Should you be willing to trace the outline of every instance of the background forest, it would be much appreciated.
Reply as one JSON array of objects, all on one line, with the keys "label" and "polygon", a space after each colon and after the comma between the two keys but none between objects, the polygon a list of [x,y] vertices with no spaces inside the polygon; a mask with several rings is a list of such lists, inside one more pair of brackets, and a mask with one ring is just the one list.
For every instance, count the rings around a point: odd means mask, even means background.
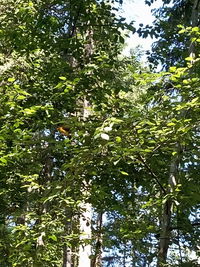
[{"label": "background forest", "polygon": [[[118,12],[123,4],[123,0],[0,0],[0,209],[0,267],[74,267],[185,266],[200,266],[200,181],[199,177],[200,145],[200,60],[199,56],[200,30],[200,0],[163,0],[163,6],[153,11],[155,19],[152,26],[140,24],[139,28],[135,28],[133,23],[128,23]],[[132,32],[144,38],[148,36],[157,38],[148,54],[148,66],[142,63],[139,50],[132,51],[129,57],[122,54],[127,37]],[[150,7],[155,0],[145,1]]]}]

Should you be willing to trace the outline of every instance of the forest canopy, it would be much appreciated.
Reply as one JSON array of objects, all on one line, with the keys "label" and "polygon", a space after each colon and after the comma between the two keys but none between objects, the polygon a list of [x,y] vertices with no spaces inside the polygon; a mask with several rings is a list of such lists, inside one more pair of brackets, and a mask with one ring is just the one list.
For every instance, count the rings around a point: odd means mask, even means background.
[{"label": "forest canopy", "polygon": [[[94,0],[0,0],[0,223],[0,267],[55,267],[158,266],[199,266],[200,250],[200,181],[199,177],[200,147],[199,133],[200,107],[200,59],[199,55],[200,31],[200,0],[163,0],[161,7],[153,11],[154,21],[152,25],[140,24],[138,28],[120,15],[119,11],[124,1]],[[134,33],[143,38],[149,36],[157,38],[147,55],[148,59],[147,65],[142,62],[139,49],[132,50],[128,56],[122,53],[129,35]],[[146,1],[145,5],[150,6],[157,0]]]}]

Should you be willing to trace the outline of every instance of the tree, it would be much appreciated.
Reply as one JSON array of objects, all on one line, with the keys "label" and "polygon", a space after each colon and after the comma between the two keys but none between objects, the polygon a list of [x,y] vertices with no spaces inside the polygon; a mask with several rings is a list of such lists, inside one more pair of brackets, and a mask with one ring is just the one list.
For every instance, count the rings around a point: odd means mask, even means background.
[{"label": "tree", "polygon": [[[91,125],[91,118],[85,120],[83,114],[83,101],[88,100],[93,111],[102,112],[102,107],[109,97],[117,89],[112,86],[112,79],[116,77],[115,70],[119,64],[117,56],[124,40],[119,30],[126,25],[112,13],[112,8],[108,3],[92,1],[79,1],[75,3],[68,1],[25,1],[18,2],[10,0],[2,2],[0,7],[3,15],[1,19],[2,60],[1,97],[1,138],[2,142],[1,157],[1,180],[2,186],[1,217],[1,237],[2,265],[14,266],[54,266],[78,264],[77,254],[80,242],[79,219],[84,210],[80,203],[87,202],[90,196],[84,194],[85,186],[90,187],[90,181],[82,182],[87,172],[84,167],[84,161],[91,156],[86,145],[97,124]],[[70,136],[62,135],[57,129],[70,129]]]},{"label": "tree", "polygon": [[[119,56],[124,42],[121,32],[124,28],[134,30],[132,25],[128,25],[120,18],[113,14],[113,7],[108,2],[90,1],[65,1],[61,0],[43,1],[10,1],[3,1],[0,6],[3,16],[0,20],[1,26],[1,58],[0,125],[1,154],[0,161],[1,196],[0,247],[2,257],[0,261],[1,266],[80,266],[84,264],[81,259],[80,252],[88,248],[87,265],[98,266],[114,266],[118,263],[123,266],[178,265],[193,264],[187,254],[187,249],[198,253],[199,233],[199,221],[196,215],[199,209],[199,154],[197,149],[199,145],[199,67],[198,49],[195,49],[196,58],[189,56],[199,42],[199,30],[193,22],[189,27],[180,26],[177,36],[193,44],[188,50],[187,59],[181,52],[179,64],[171,67],[171,62],[178,62],[174,57],[170,63],[165,59],[168,72],[153,73],[141,65],[137,56],[127,57]],[[170,10],[171,14],[177,10],[178,1]],[[195,7],[190,18],[196,20]]]},{"label": "tree", "polygon": [[[159,30],[159,32],[162,32],[160,40],[154,45],[153,49],[158,53],[158,48],[167,50],[170,56],[166,59],[164,67],[168,67],[174,63],[180,66],[185,64],[183,60],[186,56],[182,49],[184,49],[191,57],[191,61],[198,52],[198,50],[195,46],[195,38],[189,38],[188,39],[189,35],[179,35],[176,30],[175,35],[171,34],[174,30],[174,26],[178,26],[179,22],[179,28],[181,23],[185,26],[191,26],[192,31],[198,30],[197,26],[199,22],[199,16],[198,18],[199,8],[199,1],[182,1],[180,2],[175,2],[173,6],[168,8],[164,7],[159,10],[159,12],[163,12],[161,17],[164,17],[164,22],[154,22],[155,28],[154,26],[155,31]],[[171,200],[167,200],[163,215],[163,230],[162,237],[163,237],[160,241],[160,264],[165,263],[167,258],[167,253],[169,246],[170,226],[172,218],[171,209],[172,211],[172,204]],[[169,185],[171,189],[168,191],[172,192],[177,184],[178,179],[179,166],[182,155],[176,155],[172,160],[170,166]],[[169,47],[169,49],[165,49],[161,42],[165,39],[170,42],[168,37],[168,31],[165,25],[166,21],[169,24],[171,21],[172,30],[169,30],[170,34],[179,40],[185,40],[184,42],[178,41],[178,43],[173,41]],[[183,150],[182,145],[178,140],[176,144],[177,149],[175,154],[179,154]],[[186,112],[182,111],[179,115],[179,120],[186,117]],[[172,81],[171,90],[175,93],[176,97],[179,93],[176,89],[174,90]],[[184,95],[179,95],[182,102],[187,101]],[[164,1],[164,4],[169,4],[170,1]],[[162,26],[163,31],[160,31],[160,26]],[[186,12],[188,16],[184,16],[184,12]],[[180,51],[177,54],[177,48]],[[174,57],[173,52],[175,52],[175,56]],[[154,56],[152,53],[152,59]],[[171,53],[169,51],[171,48]]]},{"label": "tree", "polygon": [[[153,43],[151,52],[149,52],[149,60],[155,65],[161,64],[164,69],[169,69],[169,67],[174,65],[181,66],[185,66],[184,58],[188,57],[188,49],[191,43],[189,37],[185,35],[178,34],[178,26],[182,25],[185,27],[191,27],[198,26],[199,22],[199,1],[184,0],[180,1],[163,0],[163,6],[157,9],[153,10],[153,15],[156,16],[152,26],[146,25],[145,27],[141,27],[138,31],[139,35],[145,37],[149,34],[152,38],[154,36],[157,40]],[[198,54],[199,51],[198,46],[196,46],[195,49]],[[153,1],[146,1],[149,6]]]}]

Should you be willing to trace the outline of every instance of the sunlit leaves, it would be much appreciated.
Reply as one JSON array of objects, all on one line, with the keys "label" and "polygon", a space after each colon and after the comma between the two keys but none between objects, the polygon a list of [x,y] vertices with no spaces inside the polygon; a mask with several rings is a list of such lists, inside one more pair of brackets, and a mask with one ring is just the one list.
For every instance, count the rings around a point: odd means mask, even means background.
[{"label": "sunlit leaves", "polygon": [[[82,193],[84,188],[82,181],[85,180],[89,183],[99,171],[87,166],[94,161],[95,154],[105,150],[106,144],[120,143],[120,136],[115,140],[117,126],[121,120],[113,118],[105,123],[101,112],[107,113],[108,105],[112,110],[113,95],[116,90],[116,76],[119,81],[125,65],[118,61],[117,56],[124,42],[121,32],[118,27],[124,28],[128,27],[123,18],[118,19],[111,13],[112,8],[109,4],[86,1],[79,4],[69,3],[65,1],[53,2],[48,6],[41,1],[27,1],[17,2],[12,0],[3,2],[2,8],[5,15],[1,17],[2,27],[1,35],[3,44],[3,70],[1,94],[1,124],[0,139],[2,143],[0,156],[1,174],[1,183],[6,192],[3,196],[5,200],[0,208],[3,217],[9,216],[8,225],[13,225],[14,230],[10,233],[4,233],[4,239],[12,239],[13,250],[8,258],[14,266],[18,264],[28,265],[32,264],[45,266],[48,261],[55,265],[61,265],[62,253],[64,244],[71,245],[78,244],[78,234],[66,233],[66,223],[70,222],[72,213],[80,214],[80,204],[84,197]],[[61,122],[70,126],[71,138],[66,138],[58,133],[57,128]],[[85,97],[89,103],[88,111],[92,117],[83,121],[83,102]],[[16,254],[16,248],[19,252],[18,258]],[[79,231],[75,224],[75,232]],[[130,25],[129,30],[135,30]],[[95,107],[99,113],[95,114]],[[92,137],[99,135],[96,139]]]},{"label": "sunlit leaves", "polygon": [[105,133],[101,133],[101,135],[100,135],[102,139],[107,140],[107,142],[110,138],[109,135]]}]

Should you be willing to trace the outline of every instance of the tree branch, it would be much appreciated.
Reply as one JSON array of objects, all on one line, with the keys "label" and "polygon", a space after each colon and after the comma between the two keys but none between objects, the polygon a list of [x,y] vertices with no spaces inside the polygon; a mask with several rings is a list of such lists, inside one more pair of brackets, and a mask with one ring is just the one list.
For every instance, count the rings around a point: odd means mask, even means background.
[{"label": "tree branch", "polygon": [[139,154],[138,153],[139,158],[146,168],[150,173],[156,182],[160,187],[163,193],[166,194],[167,194],[166,190],[165,189],[160,182],[157,176],[152,170],[149,165],[148,165],[143,157]]}]

